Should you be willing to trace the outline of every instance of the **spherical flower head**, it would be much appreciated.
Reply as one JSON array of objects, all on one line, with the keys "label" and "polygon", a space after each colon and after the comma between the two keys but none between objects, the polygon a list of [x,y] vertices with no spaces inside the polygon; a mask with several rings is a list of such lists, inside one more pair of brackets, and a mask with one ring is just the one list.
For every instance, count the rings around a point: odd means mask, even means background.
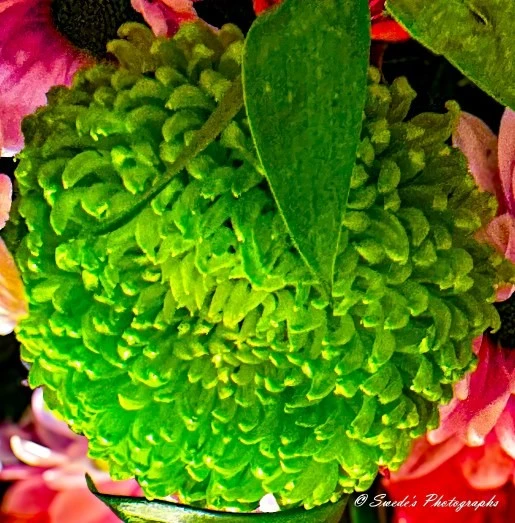
[{"label": "spherical flower head", "polygon": [[[240,82],[243,36],[231,24],[216,32],[201,23],[187,23],[172,40],[158,39],[137,23],[126,25],[109,48],[121,64],[96,66],[77,75],[72,88],[52,90],[48,105],[24,121],[26,144],[16,174],[20,196],[9,233],[30,298],[30,316],[18,328],[23,358],[31,364],[30,385],[44,385],[47,402],[78,432],[89,437],[91,457],[107,461],[111,474],[118,479],[135,477],[149,497],[163,497],[175,492],[183,502],[220,509],[253,510],[266,493],[274,494],[281,506],[314,506],[371,485],[380,466],[396,469],[407,456],[412,439],[438,425],[438,404],[452,399],[452,385],[474,366],[472,339],[499,320],[492,303],[500,256],[473,237],[482,224],[474,210],[491,219],[496,210],[494,198],[477,190],[460,152],[446,144],[460,112],[451,102],[448,114],[421,114],[404,123],[414,94],[404,78],[381,86],[379,72],[371,68],[361,139],[352,178],[333,290],[329,297],[307,269],[291,241],[258,162],[243,108],[219,136],[172,178],[166,174],[235,82]],[[167,187],[156,195],[149,191],[170,177]],[[143,194],[153,196],[141,206]]]}]

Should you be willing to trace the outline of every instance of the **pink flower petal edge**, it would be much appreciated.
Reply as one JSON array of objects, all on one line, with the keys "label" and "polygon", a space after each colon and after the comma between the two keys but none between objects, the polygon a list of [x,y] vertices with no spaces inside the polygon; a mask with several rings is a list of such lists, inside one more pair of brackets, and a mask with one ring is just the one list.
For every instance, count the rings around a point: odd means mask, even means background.
[{"label": "pink flower petal edge", "polygon": [[515,215],[505,213],[492,219],[484,229],[479,232],[477,238],[485,240],[498,250],[498,252],[513,263],[515,263]]},{"label": "pink flower petal edge", "polygon": [[[110,479],[108,473],[87,457],[87,439],[73,433],[49,413],[44,406],[41,388],[33,393],[32,407],[17,425],[13,424],[0,424],[0,456],[3,466],[0,472],[0,481],[16,481],[8,490],[0,505],[0,520],[9,523],[28,521],[51,523],[115,523],[119,521],[110,511],[89,492],[85,480],[85,472],[90,475],[101,492],[117,495],[139,497],[143,494],[135,479],[115,483]],[[43,429],[48,442],[43,442],[40,438]]]},{"label": "pink flower petal edge", "polygon": [[515,379],[515,352],[500,350],[488,336],[482,336],[478,355],[479,361],[477,369],[468,378],[468,393],[466,398],[459,399],[455,398],[447,405],[440,408],[441,422],[438,428],[429,432],[427,436],[430,443],[438,444],[453,436],[459,436],[468,446],[476,446],[484,444],[485,439],[488,434],[495,426],[510,399],[512,384]]},{"label": "pink flower petal edge", "polygon": [[91,63],[91,59],[73,47],[51,26],[50,2],[46,0],[10,0],[0,2],[0,133],[3,137],[3,148],[0,152],[5,156],[13,156],[23,147],[23,136],[21,132],[21,121],[28,114],[32,113],[38,107],[46,104],[46,94],[53,85],[70,85],[74,74],[81,67]]},{"label": "pink flower petal edge", "polygon": [[483,190],[496,195],[499,188],[498,163],[498,139],[488,126],[479,118],[466,112],[462,112],[455,132],[453,135],[453,144],[461,150],[467,158],[470,170],[478,186]]},{"label": "pink flower petal edge", "polygon": [[499,167],[500,179],[506,200],[509,213],[515,216],[515,112],[510,109],[506,109],[501,120],[499,135]]},{"label": "pink flower petal edge", "polygon": [[131,4],[136,11],[140,12],[153,31],[158,36],[171,36],[177,31],[180,22],[196,19],[197,15],[193,5],[194,0],[131,0]]}]

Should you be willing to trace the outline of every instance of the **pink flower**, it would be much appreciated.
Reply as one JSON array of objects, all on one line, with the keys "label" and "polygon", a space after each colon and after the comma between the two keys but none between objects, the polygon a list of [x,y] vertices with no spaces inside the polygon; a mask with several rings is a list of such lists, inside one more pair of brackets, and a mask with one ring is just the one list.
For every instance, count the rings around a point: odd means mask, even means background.
[{"label": "pink flower", "polygon": [[75,435],[69,430],[64,422],[59,421],[44,409],[42,391],[39,389],[34,392],[32,399],[32,410],[18,425],[6,424],[0,427],[0,480],[15,482],[7,491],[0,507],[0,521],[7,523],[71,523],[119,523],[118,518],[88,490],[85,481],[85,474],[88,473],[102,492],[126,496],[141,496],[141,491],[135,480],[120,482],[113,482],[107,473],[103,471],[86,456],[87,448],[87,441],[84,437]]},{"label": "pink flower", "polygon": [[[136,19],[137,15],[127,0],[128,9],[123,7],[123,3],[106,0],[109,8],[109,17],[104,20],[95,0],[79,0],[62,2],[54,0],[0,0],[0,133],[4,141],[2,155],[11,157],[23,147],[23,137],[21,131],[21,122],[24,117],[46,103],[46,94],[51,87],[57,85],[70,85],[77,70],[94,62],[96,56],[103,55],[107,41],[116,37],[116,30],[123,22]],[[190,0],[133,0],[134,8],[141,12],[157,35],[171,35],[182,21],[191,18],[194,14]]]},{"label": "pink flower", "polygon": [[[22,281],[14,261],[7,249],[2,239],[0,237],[0,335],[5,335],[11,332],[20,319],[27,314],[27,308]],[[11,205],[12,191],[12,187],[10,179],[5,174],[0,174],[0,229],[3,228],[8,218]]]},{"label": "pink flower", "polygon": [[502,117],[498,139],[483,121],[469,113],[463,113],[453,139],[455,145],[459,147],[468,159],[470,170],[480,188],[497,196],[499,205],[497,217],[483,230],[484,238],[488,241],[502,254],[508,259],[515,263],[515,112],[507,108]]},{"label": "pink flower", "polygon": [[[458,511],[425,504],[397,506],[395,510],[395,520],[403,523],[415,523],[438,519],[441,523],[461,521],[465,523],[502,522],[512,519],[515,512],[515,300],[512,287],[500,289],[498,295],[502,326],[498,333],[487,333],[475,340],[474,349],[478,357],[478,367],[455,386],[453,399],[449,404],[440,408],[440,426],[415,442],[411,455],[399,471],[383,482],[391,498],[396,502],[418,493],[423,500],[432,493],[442,494],[444,500],[455,496],[462,500],[481,501],[495,495],[499,503],[495,508],[465,509]],[[502,117],[498,139],[481,120],[467,113],[463,114],[454,137],[454,143],[466,154],[470,170],[480,188],[496,195],[499,205],[497,216],[482,230],[478,238],[488,242],[509,260],[515,263],[515,112],[507,109]]]},{"label": "pink flower", "polygon": [[3,134],[4,146],[3,155],[14,155],[23,147],[23,137],[21,131],[21,119],[46,102],[46,94],[52,86],[60,84],[69,85],[75,72],[81,67],[92,62],[92,58],[69,43],[53,26],[50,0],[0,0],[0,133]]},{"label": "pink flower", "polygon": [[438,444],[444,442],[452,437],[457,437],[466,444],[470,446],[476,446],[483,445],[488,434],[495,429],[498,439],[507,446],[512,445],[515,457],[515,429],[512,418],[506,414],[506,409],[509,402],[515,402],[515,350],[503,347],[486,334],[475,340],[474,349],[478,357],[478,367],[455,386],[454,397],[450,403],[440,408],[440,427],[428,433],[428,441],[433,444]]},{"label": "pink flower", "polygon": [[[486,334],[475,341],[474,349],[478,357],[478,368],[455,386],[455,394],[450,404],[440,409],[441,419],[440,427],[428,434],[429,441],[436,444],[456,435],[470,446],[483,445],[486,436],[498,422],[511,396],[515,391],[515,351],[501,345],[511,336],[514,320],[513,309],[515,296],[510,299],[514,287],[507,286],[498,293],[498,300],[508,300],[498,306],[507,311],[501,328],[502,344]],[[497,216],[481,231],[480,238],[492,245],[509,260],[515,263],[515,195],[514,191],[515,159],[515,112],[507,109],[502,118],[498,139],[481,120],[467,113],[463,113],[453,140],[467,157],[470,170],[480,188],[496,195],[499,205]]]},{"label": "pink flower", "polygon": [[154,32],[158,36],[170,36],[175,33],[182,22],[195,19],[197,16],[192,3],[199,0],[131,0],[132,5],[135,10],[141,13]]}]

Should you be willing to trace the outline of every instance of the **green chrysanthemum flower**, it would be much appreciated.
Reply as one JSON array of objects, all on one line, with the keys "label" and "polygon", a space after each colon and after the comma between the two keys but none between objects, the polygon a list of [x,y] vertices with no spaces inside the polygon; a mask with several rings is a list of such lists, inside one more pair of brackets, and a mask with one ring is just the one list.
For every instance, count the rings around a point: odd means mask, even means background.
[{"label": "green chrysanthemum flower", "polygon": [[243,39],[234,25],[215,33],[203,25],[187,24],[172,41],[155,40],[141,25],[124,26],[123,39],[109,45],[122,66],[100,65],[79,74],[72,89],[57,88],[49,96],[49,104],[23,123],[27,145],[16,173],[20,195],[11,236],[22,238],[16,254],[30,300],[30,316],[18,328],[23,358],[31,364],[30,385],[45,385],[47,403],[77,431],[90,439],[90,456],[106,461],[114,478],[136,477],[150,498],[178,493],[185,502],[217,508],[254,509],[265,492],[275,494],[280,504],[313,506],[370,486],[379,466],[398,467],[407,455],[411,440],[438,424],[437,404],[450,400],[452,385],[473,367],[472,338],[499,322],[493,306],[496,256],[472,237],[482,223],[474,211],[482,209],[493,215],[495,202],[476,190],[461,153],[445,144],[455,123],[458,107],[450,103],[448,115],[423,114],[403,123],[414,95],[404,78],[388,87],[379,83],[379,72],[371,69],[361,142],[352,181],[332,296],[328,299],[293,247],[256,158],[243,109],[218,138],[188,164],[148,206],[129,212],[151,188],[165,180],[168,169],[239,77]]}]

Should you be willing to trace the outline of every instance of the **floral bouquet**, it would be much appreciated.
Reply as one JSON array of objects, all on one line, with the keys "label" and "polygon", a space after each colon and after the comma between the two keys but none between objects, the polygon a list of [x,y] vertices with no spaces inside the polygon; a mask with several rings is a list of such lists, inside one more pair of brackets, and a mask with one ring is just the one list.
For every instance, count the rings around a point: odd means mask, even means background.
[{"label": "floral bouquet", "polygon": [[515,515],[515,297],[515,39],[512,28],[515,3],[496,0],[256,0],[0,0],[0,145],[3,173],[0,178],[0,332],[12,347],[8,367],[20,356],[33,394],[23,416],[4,414],[0,432],[0,478],[10,483],[0,507],[0,521],[66,523],[240,521],[335,523],[339,521],[510,521]]}]

